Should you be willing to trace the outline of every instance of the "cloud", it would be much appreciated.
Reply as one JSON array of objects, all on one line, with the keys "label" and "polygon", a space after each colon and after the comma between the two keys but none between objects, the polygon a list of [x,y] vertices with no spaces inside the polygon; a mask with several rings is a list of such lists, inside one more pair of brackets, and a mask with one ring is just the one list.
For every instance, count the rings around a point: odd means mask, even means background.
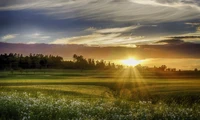
[{"label": "cloud", "polygon": [[167,44],[181,44],[186,43],[182,40],[177,39],[173,39],[171,40],[161,40],[156,42],[156,43]]},{"label": "cloud", "polygon": [[28,35],[29,38],[33,39],[46,40],[52,37],[48,36],[38,33],[35,33],[33,34]]},{"label": "cloud", "polygon": [[36,44],[36,42],[30,41],[26,44]]},{"label": "cloud", "polygon": [[197,32],[200,33],[200,26],[197,27]]},{"label": "cloud", "polygon": [[200,36],[172,36],[174,37],[170,37],[168,38],[181,39],[191,39],[200,38]]},{"label": "cloud", "polygon": [[[122,45],[124,46],[128,44],[130,45],[138,43],[144,41],[145,36],[132,36],[131,33],[134,30],[140,27],[138,26],[129,26],[131,27],[113,28],[109,28],[101,29],[89,28],[85,30],[88,31],[92,31],[92,33],[88,35],[72,37],[65,38],[61,38],[56,40],[51,43],[54,44],[80,44],[95,45],[99,45],[104,46],[102,45],[111,46]],[[125,34],[125,33],[129,33],[130,34]]]},{"label": "cloud", "polygon": [[183,34],[179,34],[178,36],[178,34],[173,36],[169,36],[165,37],[166,39],[179,40],[184,40],[185,42],[200,43],[200,23],[196,22],[188,22],[184,24],[189,25],[191,25],[190,29],[191,27],[193,30],[193,32],[188,32]]},{"label": "cloud", "polygon": [[93,27],[90,27],[85,30],[86,31],[93,32],[97,30],[97,29]]},{"label": "cloud", "polygon": [[25,0],[18,0],[14,2],[6,2],[4,1],[0,3],[4,4],[0,6],[0,10],[21,10],[28,9],[41,10],[40,14],[44,14],[49,16],[53,16],[57,19],[69,19],[73,18],[76,19],[95,20],[123,22],[130,22],[155,23],[166,22],[181,21],[197,19],[200,17],[200,4],[199,0],[61,0],[57,1],[53,0],[36,0],[38,1],[32,0],[27,1]]},{"label": "cloud", "polygon": [[[29,34],[25,33],[21,33],[17,34],[8,34],[4,36],[3,35],[0,39],[0,41],[5,42],[13,43],[11,42],[18,43],[29,43],[31,40],[31,43],[48,43],[50,41],[51,37],[51,36],[39,33],[32,33],[34,34],[28,33]],[[17,41],[16,39],[17,37]]]},{"label": "cloud", "polygon": [[9,34],[2,37],[3,42],[4,41],[5,41],[16,38],[18,34]]},{"label": "cloud", "polygon": [[129,0],[129,1],[140,4],[144,4],[147,5],[145,4],[156,6],[160,6],[175,7],[190,6],[198,8],[200,5],[200,1],[198,0]]},{"label": "cloud", "polygon": [[137,44],[137,43],[150,41],[151,40],[147,40],[143,39],[146,37],[142,36],[121,36],[121,34],[117,33],[114,33],[110,34],[94,34],[82,36],[74,37],[64,38],[58,39],[50,43],[55,44],[85,44],[90,45],[107,46],[126,46],[127,44],[131,45],[129,44]]},{"label": "cloud", "polygon": [[197,36],[187,35],[189,36],[185,36],[181,35],[183,36],[176,36],[170,37],[168,37],[173,39],[171,40],[179,40],[181,41],[179,42],[184,41],[188,43],[200,43],[200,36],[196,35]]},{"label": "cloud", "polygon": [[110,34],[106,35],[100,34],[94,34],[82,36],[75,37],[65,38],[58,39],[52,42],[54,44],[83,44],[94,45],[98,45],[107,44],[105,43],[109,44],[112,41],[116,43],[118,41],[114,41],[114,37],[115,38],[121,39],[119,38],[120,34],[118,33],[114,33],[116,34]]},{"label": "cloud", "polygon": [[199,26],[200,26],[200,23],[198,22],[188,22],[184,24],[186,24],[186,25]]},{"label": "cloud", "polygon": [[110,28],[98,30],[95,30],[96,33],[100,33],[104,34],[111,33],[119,33],[128,32],[134,29],[136,29],[140,27],[141,26],[128,26],[130,27],[116,28]]}]

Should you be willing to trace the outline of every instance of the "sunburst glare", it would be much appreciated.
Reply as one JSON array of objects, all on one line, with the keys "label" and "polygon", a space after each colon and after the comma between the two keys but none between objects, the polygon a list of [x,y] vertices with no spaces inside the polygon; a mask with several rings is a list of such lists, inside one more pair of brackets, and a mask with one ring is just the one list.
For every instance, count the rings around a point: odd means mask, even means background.
[{"label": "sunburst glare", "polygon": [[137,60],[133,58],[128,58],[130,59],[121,60],[121,62],[123,65],[130,66],[135,66],[141,63],[143,61],[141,60]]}]

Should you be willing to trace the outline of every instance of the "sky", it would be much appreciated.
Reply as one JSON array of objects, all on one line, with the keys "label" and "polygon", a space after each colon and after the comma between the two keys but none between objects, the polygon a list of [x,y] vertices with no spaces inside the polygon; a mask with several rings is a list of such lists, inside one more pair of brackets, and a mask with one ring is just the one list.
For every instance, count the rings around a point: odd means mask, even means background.
[{"label": "sky", "polygon": [[[104,47],[122,47],[141,48],[145,49],[147,48],[156,49],[160,46],[172,46],[169,48],[180,47],[183,54],[186,51],[190,51],[190,47],[199,47],[200,41],[200,0],[0,0],[0,42],[7,43],[14,43],[35,44],[42,43],[49,44],[80,45]],[[199,58],[198,51],[192,50],[195,55],[190,58]],[[186,56],[188,59],[188,54],[180,56]],[[177,58],[181,57],[177,54]]]},{"label": "sky", "polygon": [[16,43],[37,43],[60,44],[81,44],[107,46],[134,46],[140,44],[154,44],[163,39],[173,39],[173,37],[182,36],[187,36],[183,41],[199,43],[199,39],[190,38],[190,36],[199,36],[200,32],[200,0],[55,0],[14,0],[1,0],[0,3],[0,30],[1,42]]}]

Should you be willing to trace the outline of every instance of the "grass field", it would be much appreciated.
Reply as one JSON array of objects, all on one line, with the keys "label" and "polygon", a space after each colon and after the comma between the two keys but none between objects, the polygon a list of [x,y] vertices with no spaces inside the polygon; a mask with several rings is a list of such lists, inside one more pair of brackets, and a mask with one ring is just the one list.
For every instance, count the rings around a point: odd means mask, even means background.
[{"label": "grass field", "polygon": [[33,120],[48,119],[106,119],[112,120],[121,119],[148,119],[190,119],[195,120],[200,118],[200,75],[198,71],[197,73],[191,72],[158,72],[160,73],[141,72],[131,69],[124,70],[33,70],[15,71],[12,73],[8,71],[4,71],[0,72],[0,119],[29,119]]}]

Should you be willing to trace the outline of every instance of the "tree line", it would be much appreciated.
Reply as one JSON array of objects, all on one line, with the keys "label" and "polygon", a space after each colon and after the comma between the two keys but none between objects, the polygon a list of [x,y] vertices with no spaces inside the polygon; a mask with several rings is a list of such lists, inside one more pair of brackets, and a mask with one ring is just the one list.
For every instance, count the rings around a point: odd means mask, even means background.
[{"label": "tree line", "polygon": [[[74,54],[73,56],[73,60],[69,60],[65,61],[62,57],[58,56],[49,55],[37,54],[30,54],[29,56],[25,56],[21,54],[15,54],[12,53],[8,54],[0,54],[0,70],[12,70],[31,69],[74,69],[87,70],[92,69],[90,70],[97,69],[95,70],[114,69],[120,69],[127,68],[127,66],[119,65],[114,64],[116,63],[107,62],[103,60],[95,60],[90,58],[88,59],[84,58],[82,55],[78,55]],[[154,66],[154,67],[143,66],[139,64],[139,65],[133,67],[142,72],[143,71],[150,71],[155,72],[164,71],[173,72],[177,71],[176,68],[169,68],[165,65],[163,65],[159,67]],[[194,71],[198,71],[197,67],[196,69],[195,67]]]},{"label": "tree line", "polygon": [[84,58],[82,55],[78,55],[74,54],[73,56],[73,60],[64,61],[63,57],[50,55],[36,54],[31,54],[28,56],[24,56],[21,54],[15,54],[11,53],[9,54],[1,54],[0,57],[0,70],[9,70],[28,69],[119,69],[124,67],[121,65],[115,65],[114,63],[103,61],[105,60],[95,60],[90,58],[88,59]]}]

